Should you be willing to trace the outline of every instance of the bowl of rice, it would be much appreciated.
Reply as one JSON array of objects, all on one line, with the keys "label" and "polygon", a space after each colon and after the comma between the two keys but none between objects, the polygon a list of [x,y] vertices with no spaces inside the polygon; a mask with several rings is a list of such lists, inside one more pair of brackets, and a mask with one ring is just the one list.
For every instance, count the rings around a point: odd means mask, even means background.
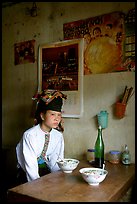
[{"label": "bowl of rice", "polygon": [[72,173],[73,170],[76,169],[79,163],[79,160],[71,158],[65,158],[61,160],[56,161],[58,162],[57,163],[61,170],[65,173]]},{"label": "bowl of rice", "polygon": [[108,171],[104,169],[98,168],[86,167],[88,168],[81,168],[79,171],[85,181],[90,185],[99,185],[99,183],[101,183],[106,177],[108,173]]}]

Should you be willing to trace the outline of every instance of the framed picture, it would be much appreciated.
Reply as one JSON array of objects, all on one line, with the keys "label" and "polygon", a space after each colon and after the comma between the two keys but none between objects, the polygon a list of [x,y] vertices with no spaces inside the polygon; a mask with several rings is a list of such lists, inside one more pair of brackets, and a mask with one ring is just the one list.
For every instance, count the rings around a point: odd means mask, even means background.
[{"label": "framed picture", "polygon": [[35,40],[30,40],[28,41],[17,43],[14,44],[14,64],[16,65],[28,63],[34,63],[35,61]]},{"label": "framed picture", "polygon": [[62,115],[64,117],[80,118],[82,116],[83,110],[83,58],[84,40],[82,39],[76,39],[72,40],[68,40],[47,44],[43,44],[39,46],[38,55],[38,92],[39,92],[46,89],[59,90],[65,94],[67,95],[67,99],[63,100]]}]

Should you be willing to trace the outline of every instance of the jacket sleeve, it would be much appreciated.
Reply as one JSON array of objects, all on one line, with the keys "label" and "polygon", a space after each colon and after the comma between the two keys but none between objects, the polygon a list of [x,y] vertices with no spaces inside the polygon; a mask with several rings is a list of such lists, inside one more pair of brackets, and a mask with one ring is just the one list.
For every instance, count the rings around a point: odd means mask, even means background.
[{"label": "jacket sleeve", "polygon": [[28,181],[31,181],[36,179],[40,177],[38,171],[38,167],[37,156],[35,150],[36,149],[35,146],[35,141],[34,143],[33,138],[31,138],[29,134],[25,134],[25,132],[23,137],[22,144],[22,158],[21,165],[24,170],[25,170]]}]

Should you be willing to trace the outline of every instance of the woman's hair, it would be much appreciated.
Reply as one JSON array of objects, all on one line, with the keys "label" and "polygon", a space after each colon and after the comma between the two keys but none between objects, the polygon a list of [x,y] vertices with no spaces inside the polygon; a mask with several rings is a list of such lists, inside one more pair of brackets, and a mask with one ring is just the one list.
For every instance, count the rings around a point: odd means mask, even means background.
[{"label": "woman's hair", "polygon": [[[43,100],[40,100],[37,105],[37,107],[34,118],[34,125],[41,124],[42,122],[42,120],[40,114],[42,113],[46,114],[47,110],[50,110]],[[65,131],[64,130],[64,127],[62,125],[61,120],[57,128],[56,129],[61,132]]]},{"label": "woman's hair", "polygon": [[34,118],[35,118],[34,121],[35,121],[35,125],[43,123],[42,122],[42,120],[40,114],[43,113],[45,114],[47,110],[46,107],[45,103],[43,102],[45,101],[40,100],[37,104],[36,110]]},{"label": "woman's hair", "polygon": [[64,128],[62,124],[62,122],[61,120],[57,128],[56,129],[61,132],[64,132]]},{"label": "woman's hair", "polygon": [[[56,112],[61,112],[61,110],[63,103],[63,98],[66,99],[67,97],[67,95],[66,95],[61,92],[57,90],[45,90],[40,93],[35,94],[32,99],[35,100],[37,100],[37,105],[35,114],[34,118],[35,125],[43,123],[42,122],[42,120],[40,114],[43,113],[45,114],[47,110],[58,111]],[[62,133],[64,130],[64,129],[60,121],[59,127],[58,125],[57,130],[61,131]]]}]

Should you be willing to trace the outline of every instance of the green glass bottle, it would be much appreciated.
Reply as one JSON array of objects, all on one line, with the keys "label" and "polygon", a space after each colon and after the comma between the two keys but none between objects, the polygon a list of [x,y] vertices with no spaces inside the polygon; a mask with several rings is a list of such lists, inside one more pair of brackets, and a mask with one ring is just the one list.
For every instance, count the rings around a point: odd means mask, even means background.
[{"label": "green glass bottle", "polygon": [[104,160],[104,144],[102,136],[102,128],[100,125],[98,128],[98,135],[97,139],[95,143],[95,166],[98,168],[103,168]]}]

